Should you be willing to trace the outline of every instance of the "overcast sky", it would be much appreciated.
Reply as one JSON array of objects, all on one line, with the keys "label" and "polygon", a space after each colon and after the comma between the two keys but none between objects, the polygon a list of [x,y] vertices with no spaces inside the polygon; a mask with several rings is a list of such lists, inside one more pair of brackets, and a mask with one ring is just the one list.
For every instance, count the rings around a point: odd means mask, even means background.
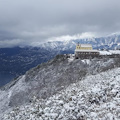
[{"label": "overcast sky", "polygon": [[115,32],[119,32],[120,30],[120,0],[0,0],[0,47],[10,47],[18,45],[22,46],[26,45],[30,45],[34,46],[37,45],[42,42],[56,40],[63,40],[80,38],[87,37],[94,37],[107,35]]}]

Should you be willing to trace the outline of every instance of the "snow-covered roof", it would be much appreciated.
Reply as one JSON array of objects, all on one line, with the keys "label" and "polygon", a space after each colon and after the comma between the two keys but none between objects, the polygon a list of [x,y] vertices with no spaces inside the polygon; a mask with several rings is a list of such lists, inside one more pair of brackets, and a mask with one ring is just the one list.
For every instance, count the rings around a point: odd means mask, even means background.
[{"label": "snow-covered roof", "polygon": [[92,45],[90,44],[78,44],[82,47],[92,47]]},{"label": "snow-covered roof", "polygon": [[97,50],[84,50],[76,49],[75,52],[100,52]]}]

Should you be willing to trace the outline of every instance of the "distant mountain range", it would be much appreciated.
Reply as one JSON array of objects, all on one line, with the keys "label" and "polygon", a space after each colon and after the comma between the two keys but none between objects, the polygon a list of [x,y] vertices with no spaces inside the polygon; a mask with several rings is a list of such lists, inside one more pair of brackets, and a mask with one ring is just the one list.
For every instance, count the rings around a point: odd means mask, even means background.
[{"label": "distant mountain range", "polygon": [[51,59],[57,55],[58,54],[69,54],[74,53],[75,47],[76,47],[76,43],[87,44],[92,44],[93,48],[96,49],[119,49],[120,47],[120,34],[113,34],[106,37],[94,38],[90,38],[71,40],[66,40],[47,42],[40,45],[42,46],[38,47],[27,47],[21,48],[22,47],[7,48],[0,48],[0,87],[1,86],[5,84],[9,81],[10,81],[11,77],[7,78],[7,80],[4,79],[6,78],[1,77],[1,75],[4,76],[12,76],[12,78],[13,78],[25,73],[25,72],[31,68],[36,66],[41,63],[45,62]]},{"label": "distant mountain range", "polygon": [[65,40],[61,41],[63,40],[59,41],[47,42],[48,43],[41,44],[41,47],[50,50],[48,49],[53,49],[59,51],[74,51],[76,44],[76,43],[80,42],[78,43],[85,44],[92,44],[93,48],[96,49],[109,49],[107,50],[112,49],[116,49],[118,48],[119,50],[120,46],[120,34],[112,34],[110,35],[105,37],[93,38],[78,39],[74,40],[70,40],[66,41],[68,40],[63,41]]}]

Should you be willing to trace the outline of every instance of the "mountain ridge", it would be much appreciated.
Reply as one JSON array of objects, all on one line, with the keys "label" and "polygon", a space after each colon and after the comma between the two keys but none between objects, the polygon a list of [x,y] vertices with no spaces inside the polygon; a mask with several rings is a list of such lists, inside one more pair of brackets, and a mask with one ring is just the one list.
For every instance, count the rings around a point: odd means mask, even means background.
[{"label": "mountain ridge", "polygon": [[116,67],[120,67],[119,61],[120,59],[118,58],[111,58],[105,57],[101,59],[96,58],[89,60],[90,59],[86,60],[75,59],[71,61],[68,59],[71,59],[66,56],[68,55],[58,55],[53,59],[45,63],[43,63],[33,68],[28,71],[23,75],[15,79],[6,85],[0,88],[0,106],[1,104],[0,110],[0,114],[1,114],[7,110],[8,110],[16,106],[19,106],[31,103],[33,97],[35,96],[38,98],[42,99],[46,99],[60,91],[64,89],[71,84],[81,80],[82,79],[86,76],[91,75],[92,75],[103,72]]},{"label": "mountain ridge", "polygon": [[63,50],[71,49],[74,50],[75,48],[76,43],[80,42],[78,43],[83,44],[92,44],[93,48],[98,49],[115,49],[119,47],[120,39],[120,34],[115,33],[110,35],[109,35],[105,37],[95,37],[89,38],[79,39],[73,40],[75,39],[71,40],[66,41],[68,40],[63,41],[65,40],[57,41],[55,41],[43,43],[42,42],[41,47],[45,48],[45,47],[49,49],[55,48],[54,49],[60,48],[58,49]]},{"label": "mountain ridge", "polygon": [[[119,114],[113,114],[110,109],[114,109],[113,111],[118,113],[119,109],[117,105],[119,102],[119,86],[118,88],[119,78],[120,64],[117,66],[118,62],[113,59],[104,58],[103,60],[95,59],[91,61],[89,60],[74,60],[68,63],[67,64],[66,58],[58,56],[57,61],[55,59],[45,64],[36,67],[32,69],[22,76],[17,79],[18,80],[16,84],[7,89],[0,91],[0,93],[4,93],[4,97],[3,98],[7,97],[10,101],[6,101],[3,105],[1,100],[1,107],[0,111],[5,109],[5,106],[8,110],[2,116],[2,120],[13,119],[38,119],[42,120],[48,117],[50,120],[59,119],[75,119],[79,120],[80,119],[84,120],[88,118],[91,120],[96,119],[102,118],[101,119],[110,118],[119,118]],[[50,77],[49,73],[51,73],[52,75],[50,82],[47,80],[42,82],[42,86],[46,89],[42,89],[41,86],[37,87],[38,83],[41,79],[39,79],[40,75],[40,71],[46,71],[46,74],[42,74],[45,78]],[[42,91],[46,93],[51,95],[45,99],[42,95],[39,99],[37,95],[38,95]],[[30,91],[25,94],[24,91],[26,92],[26,88],[30,88],[31,86],[32,90],[28,89]],[[61,75],[61,79],[57,80],[58,85],[56,84],[55,79],[59,78]],[[49,70],[51,69],[54,64],[55,69],[50,72]],[[66,67],[61,68],[61,62]],[[87,76],[83,73],[87,70]],[[60,85],[63,89],[57,89]],[[89,66],[89,70],[85,69]],[[56,73],[56,69],[60,70]],[[79,75],[77,75],[77,71],[79,71]],[[35,94],[30,95],[31,92]],[[51,82],[53,84],[47,84]],[[2,95],[0,94],[0,100]],[[9,108],[7,105],[9,102]],[[48,89],[48,85],[49,87],[51,89]],[[101,116],[102,112],[104,114]],[[55,92],[54,94],[51,92]],[[27,100],[26,102],[23,100]],[[20,101],[22,104],[20,105]],[[107,113],[111,113],[110,115]],[[4,91],[7,90],[7,92]],[[37,90],[37,92],[34,91]],[[28,103],[29,100],[29,105]],[[46,76],[47,73],[47,77]]]}]

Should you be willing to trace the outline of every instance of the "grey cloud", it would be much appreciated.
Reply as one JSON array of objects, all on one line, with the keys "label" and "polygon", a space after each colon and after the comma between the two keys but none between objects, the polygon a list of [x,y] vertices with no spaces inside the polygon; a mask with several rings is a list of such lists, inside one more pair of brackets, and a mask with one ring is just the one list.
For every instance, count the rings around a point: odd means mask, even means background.
[{"label": "grey cloud", "polygon": [[80,34],[86,32],[93,32],[100,36],[108,34],[113,32],[117,32],[120,31],[120,17],[119,13],[120,9],[120,1],[118,0],[64,0],[4,0],[0,0],[0,44],[6,44],[8,43],[7,47],[12,46],[12,42],[14,41],[13,46],[18,45],[31,45],[34,41],[37,42],[42,42],[46,41],[50,38],[58,37],[61,36],[68,35],[72,36],[76,34]]}]

